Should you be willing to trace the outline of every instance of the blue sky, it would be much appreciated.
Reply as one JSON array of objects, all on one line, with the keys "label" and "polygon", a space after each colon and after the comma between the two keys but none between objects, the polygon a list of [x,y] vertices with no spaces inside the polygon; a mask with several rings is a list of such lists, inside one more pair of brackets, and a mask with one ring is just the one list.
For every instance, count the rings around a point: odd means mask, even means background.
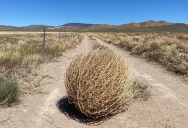
[{"label": "blue sky", "polygon": [[132,22],[139,22],[149,20],[163,20],[167,21],[174,22],[188,23],[188,0],[0,0],[0,25],[5,25],[24,26],[32,24],[60,25],[71,22],[89,23],[104,24],[122,24]]}]

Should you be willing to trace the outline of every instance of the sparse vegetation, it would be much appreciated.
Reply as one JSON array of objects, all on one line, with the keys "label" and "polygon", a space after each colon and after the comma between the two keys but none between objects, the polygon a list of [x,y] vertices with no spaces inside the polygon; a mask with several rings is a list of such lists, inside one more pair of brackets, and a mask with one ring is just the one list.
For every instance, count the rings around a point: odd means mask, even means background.
[{"label": "sparse vegetation", "polygon": [[136,79],[135,79],[132,87],[132,91],[134,95],[133,96],[134,99],[147,100],[150,96],[150,91],[148,90],[148,86],[147,86],[143,83],[140,81]]},{"label": "sparse vegetation", "polygon": [[109,49],[103,45],[98,44],[100,43],[95,42],[93,45],[93,49],[95,50],[99,49],[103,50],[101,49]]},{"label": "sparse vegetation", "polygon": [[91,43],[92,41],[92,46],[93,50],[100,50],[98,49],[103,50],[108,49],[108,47],[107,47],[103,45],[102,45],[96,41],[97,40],[92,37],[94,36],[89,36]]},{"label": "sparse vegetation", "polygon": [[[62,55],[62,53],[66,50],[74,47],[81,42],[82,36],[81,34],[65,33],[67,34],[61,33],[61,38],[59,37],[59,33],[47,33],[46,36],[46,41],[44,47],[43,46],[43,34],[38,32],[33,32],[29,33],[25,32],[20,33],[18,32],[14,32],[6,33],[8,32],[5,33],[1,33],[0,36],[0,78],[2,79],[0,82],[0,102],[1,102],[9,107],[12,102],[17,101],[18,97],[16,96],[18,92],[18,87],[21,87],[22,93],[26,93],[25,89],[30,89],[30,92],[31,90],[37,88],[34,86],[39,86],[41,79],[46,76],[38,76],[38,74],[32,77],[33,73],[33,70],[36,69],[39,64],[50,61],[57,57]],[[18,80],[18,82],[14,82],[17,80],[11,80],[12,76],[15,76]],[[30,82],[31,81],[35,81],[37,80],[38,82]],[[32,84],[30,88],[29,86],[30,83]],[[24,84],[22,85],[17,85],[19,84]],[[27,87],[23,86],[27,85]],[[11,91],[16,91],[14,92]]]},{"label": "sparse vegetation", "polygon": [[7,69],[28,68],[35,65],[39,64],[45,61],[48,61],[58,56],[67,49],[74,47],[81,41],[81,36],[77,34],[78,35],[74,35],[74,36],[70,34],[65,37],[60,40],[59,39],[59,34],[49,33],[47,35],[46,43],[43,49],[43,45],[42,34],[35,33],[32,33],[28,34],[4,34],[0,35],[0,50],[1,48],[0,57],[0,66],[3,68]]},{"label": "sparse vegetation", "polygon": [[163,33],[159,34],[159,33],[118,33],[113,34],[107,33],[99,33],[101,34],[96,34],[94,35],[98,37],[106,42],[111,44],[116,45],[127,50],[131,52],[131,54],[138,55],[149,60],[151,60],[159,63],[163,65],[169,70],[177,74],[184,76],[188,76],[188,42],[187,37],[188,39],[188,34],[181,34]]},{"label": "sparse vegetation", "polygon": [[[127,107],[127,105],[133,98],[138,86],[136,84],[133,88],[133,82],[132,73],[130,65],[126,62],[118,55],[109,49],[105,48],[106,49],[98,49],[91,52],[87,54],[81,55],[74,59],[70,65],[67,70],[66,77],[66,82],[65,84],[69,100],[74,103],[79,110],[87,116],[90,117],[97,118],[115,114],[125,110]],[[140,90],[139,93],[143,93]]]}]

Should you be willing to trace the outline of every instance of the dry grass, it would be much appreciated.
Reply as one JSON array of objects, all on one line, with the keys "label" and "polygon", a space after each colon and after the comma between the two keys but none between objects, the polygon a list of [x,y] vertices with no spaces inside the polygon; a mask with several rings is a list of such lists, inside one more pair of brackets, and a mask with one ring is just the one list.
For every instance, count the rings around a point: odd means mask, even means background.
[{"label": "dry grass", "polygon": [[42,34],[36,33],[30,33],[28,34],[4,34],[0,35],[0,47],[1,51],[0,52],[0,64],[1,68],[10,69],[15,70],[13,69],[22,68],[28,68],[39,64],[43,62],[48,61],[58,56],[67,49],[74,47],[79,43],[81,39],[81,35],[73,35],[75,36],[70,35],[65,38],[62,38],[59,42],[58,36],[60,35],[57,33],[51,33],[47,34],[47,37],[45,46],[43,49],[43,38]]},{"label": "dry grass", "polygon": [[98,43],[99,42],[94,42],[93,45],[92,49],[93,48],[95,50],[99,49],[102,50],[107,49],[109,48],[105,46]]},{"label": "dry grass", "polygon": [[159,63],[166,67],[169,70],[177,74],[187,77],[188,75],[188,34],[181,34],[161,33],[162,34],[154,33],[114,33],[102,33],[98,34],[93,34],[108,43],[110,43],[114,45],[116,45],[129,51],[133,54],[141,56],[149,60],[151,60]]},{"label": "dry grass", "polygon": [[95,50],[104,50],[109,48],[105,46],[100,44],[101,43],[98,43],[96,39],[92,36],[89,36],[89,40],[91,41],[92,45],[92,49]]},{"label": "dry grass", "polygon": [[[22,92],[22,94],[25,93],[38,93],[40,90],[39,85],[40,87],[40,81],[46,76],[41,76],[40,73],[35,73],[35,76],[33,73],[35,68],[36,70],[39,64],[53,60],[57,57],[62,55],[62,53],[68,49],[76,47],[76,45],[80,43],[83,36],[80,34],[67,33],[65,37],[64,33],[63,32],[59,41],[59,33],[47,33],[46,36],[46,40],[45,47],[43,47],[43,34],[39,32],[34,33],[34,32],[29,33],[25,32],[20,32],[22,33],[16,32],[3,32],[5,33],[0,33],[0,87],[2,82],[6,80],[13,77],[17,78],[18,83],[21,88]],[[2,98],[0,102],[4,100]]]},{"label": "dry grass", "polygon": [[82,37],[80,34],[67,34],[66,37],[62,37],[60,41],[59,38],[59,34],[57,33],[47,33],[46,38],[46,43],[44,48],[43,45],[43,34],[41,33],[17,33],[12,34],[14,33],[7,34],[9,33],[5,33],[0,35],[0,74],[1,78],[3,76],[7,77],[13,73],[21,71],[24,69],[29,71],[34,68],[41,63],[49,61],[61,55],[66,50],[75,47],[81,41]]},{"label": "dry grass", "polygon": [[133,97],[132,88],[133,81],[132,77],[132,73],[130,65],[126,62],[119,56],[112,51],[108,49],[99,49],[90,52],[90,53],[79,56],[73,60],[67,70],[66,77],[66,88],[69,100],[74,103],[79,110],[87,116],[97,118],[117,113],[126,109],[126,106]]},{"label": "dry grass", "polygon": [[147,86],[142,82],[137,79],[135,79],[133,84],[132,89],[133,95],[134,93],[133,99],[138,100],[142,100],[140,101],[144,100],[145,101],[146,99],[147,101],[150,96],[151,95],[149,89],[148,91],[148,86]]}]

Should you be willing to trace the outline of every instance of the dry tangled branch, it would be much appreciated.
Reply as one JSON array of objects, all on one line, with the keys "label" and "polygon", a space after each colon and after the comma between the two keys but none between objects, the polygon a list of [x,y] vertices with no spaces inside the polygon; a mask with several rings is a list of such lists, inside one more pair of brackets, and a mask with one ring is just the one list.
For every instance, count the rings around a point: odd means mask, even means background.
[{"label": "dry tangled branch", "polygon": [[132,92],[131,87],[133,82],[132,78],[132,74],[130,65],[118,55],[112,51],[108,49],[99,49],[90,52],[89,54],[80,55],[72,61],[66,72],[66,80],[65,84],[69,100],[74,103],[79,110],[87,116],[91,117],[96,118],[102,117],[118,113],[126,109],[126,105],[132,98]]}]

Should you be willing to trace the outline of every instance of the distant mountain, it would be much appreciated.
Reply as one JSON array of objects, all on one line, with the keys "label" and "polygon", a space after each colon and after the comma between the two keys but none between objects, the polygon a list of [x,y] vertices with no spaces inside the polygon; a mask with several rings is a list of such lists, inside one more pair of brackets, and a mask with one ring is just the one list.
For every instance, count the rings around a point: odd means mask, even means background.
[{"label": "distant mountain", "polygon": [[182,31],[187,31],[188,33],[188,25],[187,24],[179,23],[175,23],[175,24],[163,26],[153,27],[150,28],[152,29],[159,30],[172,31],[177,31],[175,32]]},{"label": "distant mountain", "polygon": [[27,26],[24,26],[20,28],[27,29],[38,29],[51,28],[55,26],[42,25],[31,25]]},{"label": "distant mountain", "polygon": [[97,26],[99,24],[93,24],[79,23],[68,23],[61,26],[68,27],[84,27]]},{"label": "distant mountain", "polygon": [[120,25],[120,27],[128,28],[132,28],[147,27],[152,27],[163,26],[172,25],[175,23],[172,23],[164,21],[157,21],[149,20],[149,21],[137,23],[132,22],[134,23],[132,23]]},{"label": "distant mountain", "polygon": [[15,30],[20,29],[18,27],[10,26],[0,25],[0,30],[2,31],[11,30]]},{"label": "distant mountain", "polygon": [[97,31],[110,30],[108,31],[118,28],[117,26],[113,25],[103,24],[99,24],[101,25],[96,25],[90,26],[84,29],[84,31]]},{"label": "distant mountain", "polygon": [[13,31],[11,30],[20,31],[41,31],[45,28],[49,30],[47,31],[60,31],[58,30],[65,31],[84,31],[88,32],[101,31],[105,32],[106,31],[117,31],[121,32],[126,31],[126,32],[137,31],[187,31],[188,33],[188,25],[186,24],[178,23],[174,23],[163,21],[157,21],[149,20],[149,21],[137,23],[131,23],[120,25],[99,24],[95,24],[79,23],[68,23],[63,25],[57,26],[39,25],[32,25],[20,27],[9,26],[5,26],[1,25],[0,27],[0,31]]}]

